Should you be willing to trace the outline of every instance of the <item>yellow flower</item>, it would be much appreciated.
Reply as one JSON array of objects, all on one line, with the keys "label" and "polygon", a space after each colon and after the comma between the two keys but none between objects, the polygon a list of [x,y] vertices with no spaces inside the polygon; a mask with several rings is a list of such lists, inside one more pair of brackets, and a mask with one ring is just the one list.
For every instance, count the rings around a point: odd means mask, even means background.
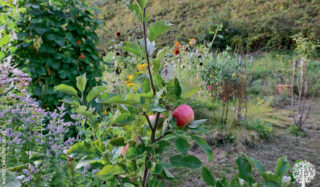
[{"label": "yellow flower", "polygon": [[194,46],[196,44],[196,40],[197,39],[193,38],[189,41],[189,45],[192,46]]},{"label": "yellow flower", "polygon": [[142,70],[146,68],[147,64],[145,63],[143,64],[139,64],[137,65],[138,69],[138,70]]},{"label": "yellow flower", "polygon": [[126,77],[130,80],[134,79],[133,78],[133,75],[131,74]]},{"label": "yellow flower", "polygon": [[104,114],[108,114],[108,111],[104,111]]},{"label": "yellow flower", "polygon": [[128,88],[132,88],[131,87],[135,90],[137,87],[135,83],[128,83],[127,86]]}]

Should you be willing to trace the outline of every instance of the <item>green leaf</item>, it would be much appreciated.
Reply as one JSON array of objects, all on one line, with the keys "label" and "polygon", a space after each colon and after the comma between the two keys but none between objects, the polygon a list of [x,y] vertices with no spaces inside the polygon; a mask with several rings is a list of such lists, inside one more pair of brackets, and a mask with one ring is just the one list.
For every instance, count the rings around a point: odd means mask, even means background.
[{"label": "green leaf", "polygon": [[239,177],[244,180],[250,183],[253,183],[254,181],[254,180],[252,176],[252,169],[249,161],[245,158],[241,156],[239,156],[236,161],[237,166],[238,164]]},{"label": "green leaf", "polygon": [[279,158],[277,162],[276,168],[274,173],[281,178],[290,170],[290,163],[288,161],[286,156],[283,156]]},{"label": "green leaf", "polygon": [[[1,186],[2,184],[6,184],[3,186],[8,187],[20,187],[21,185],[20,181],[19,181],[15,175],[15,174],[8,170],[7,170],[2,173],[6,175],[5,177],[3,176],[1,177],[0,182]],[[5,180],[5,181],[2,180],[6,179]]]},{"label": "green leaf", "polygon": [[159,71],[161,62],[167,53],[168,49],[167,47],[165,48],[164,48],[158,52],[156,57],[157,58],[153,59],[152,64],[153,72],[157,72]]},{"label": "green leaf", "polygon": [[72,146],[72,147],[68,149],[67,154],[71,154],[75,156],[75,157],[83,155],[90,156],[94,156],[98,155],[95,149],[92,145],[85,141],[84,141],[77,143]]},{"label": "green leaf", "polygon": [[54,90],[57,92],[62,92],[71,94],[75,96],[77,96],[77,92],[76,89],[75,89],[72,87],[64,84],[60,84],[60,85],[54,87]]},{"label": "green leaf", "polygon": [[136,187],[132,184],[128,183],[124,183],[124,187]]},{"label": "green leaf", "polygon": [[199,88],[196,87],[196,88],[187,89],[183,89],[183,91],[181,96],[184,100],[185,99],[190,97],[199,91]]},{"label": "green leaf", "polygon": [[[140,8],[138,4],[134,3],[130,4],[128,4],[127,8],[137,16],[140,22],[142,22],[142,10]],[[145,16],[145,20],[147,23],[148,17],[147,12]]]},{"label": "green leaf", "polygon": [[254,158],[250,157],[248,159],[256,168],[261,175],[263,175],[265,171],[265,168],[263,164],[258,160]]},{"label": "green leaf", "polygon": [[89,91],[89,92],[86,98],[86,99],[88,103],[96,97],[101,93],[106,90],[106,87],[102,86],[97,86],[93,88]]},{"label": "green leaf", "polygon": [[187,154],[190,147],[188,141],[185,139],[181,137],[179,137],[175,139],[175,146],[178,152],[182,153]]},{"label": "green leaf", "polygon": [[104,167],[101,171],[96,174],[96,175],[101,176],[105,176],[107,177],[116,175],[120,175],[125,173],[121,167],[117,165],[108,165]]},{"label": "green leaf", "polygon": [[209,170],[205,167],[203,167],[202,170],[202,177],[204,181],[205,181],[207,185],[211,186],[215,186],[216,181],[215,180],[215,179]]},{"label": "green leaf", "polygon": [[163,167],[163,170],[166,176],[169,178],[173,179],[174,177],[172,173],[170,172],[169,171],[167,168]]},{"label": "green leaf", "polygon": [[199,126],[207,121],[207,119],[199,119],[201,120],[196,120],[191,122],[190,124],[189,122],[188,128],[195,129],[193,128],[198,128]]},{"label": "green leaf", "polygon": [[240,184],[238,176],[235,175],[232,179],[231,184],[230,182],[230,187],[241,187],[241,184]]},{"label": "green leaf", "polygon": [[96,101],[99,103],[111,104],[114,103],[122,103],[122,97],[120,95],[112,94],[102,93],[104,94],[99,95]]},{"label": "green leaf", "polygon": [[150,98],[154,96],[152,95],[154,95],[152,90],[151,90],[147,93],[140,93],[140,96],[146,98]]},{"label": "green leaf", "polygon": [[124,100],[124,103],[127,104],[133,104],[140,103],[140,100],[141,98],[139,94],[129,94],[131,93],[127,94]]},{"label": "green leaf", "polygon": [[3,36],[0,40],[0,46],[2,46],[9,43],[11,39],[10,35],[7,35]]},{"label": "green leaf", "polygon": [[159,21],[152,23],[149,28],[149,34],[148,34],[150,42],[154,41],[158,36],[167,31],[170,27],[170,25],[164,21]]},{"label": "green leaf", "polygon": [[265,173],[264,172],[263,177],[265,181],[265,186],[270,187],[281,187],[281,180],[283,179],[278,176],[270,173]]},{"label": "green leaf", "polygon": [[196,157],[191,155],[184,156],[186,155],[176,155],[170,158],[170,160],[171,164],[176,167],[186,167],[192,169],[197,169],[201,167],[202,166],[202,162]]},{"label": "green leaf", "polygon": [[111,139],[110,143],[112,144],[110,145],[117,146],[124,146],[125,145],[124,140],[124,138],[120,137],[116,138]]},{"label": "green leaf", "polygon": [[142,11],[146,6],[147,2],[147,0],[136,0]]},{"label": "green leaf", "polygon": [[125,41],[122,48],[123,50],[138,56],[141,57],[145,56],[144,55],[144,51],[141,48],[137,43],[134,43],[126,41],[126,43]]},{"label": "green leaf", "polygon": [[80,102],[79,98],[78,98],[74,96],[70,97],[64,97],[62,100],[63,102],[74,106],[80,106]]},{"label": "green leaf", "polygon": [[82,92],[85,90],[86,85],[87,81],[86,74],[79,76],[76,78],[77,82],[76,83],[78,89]]},{"label": "green leaf", "polygon": [[162,164],[158,164],[158,162],[153,169],[154,170],[150,173],[157,175],[160,175],[162,173],[163,169],[163,168]]},{"label": "green leaf", "polygon": [[171,80],[168,84],[167,88],[169,93],[172,95],[174,95],[178,97],[181,95],[182,91],[179,81],[176,77],[175,79]]},{"label": "green leaf", "polygon": [[208,159],[208,161],[213,161],[213,152],[211,148],[207,143],[206,141],[196,136],[191,136],[193,140],[197,143],[206,155]]},{"label": "green leaf", "polygon": [[135,120],[134,116],[129,113],[123,113],[121,114],[115,118],[116,119],[112,122],[114,123],[122,125],[125,125]]}]

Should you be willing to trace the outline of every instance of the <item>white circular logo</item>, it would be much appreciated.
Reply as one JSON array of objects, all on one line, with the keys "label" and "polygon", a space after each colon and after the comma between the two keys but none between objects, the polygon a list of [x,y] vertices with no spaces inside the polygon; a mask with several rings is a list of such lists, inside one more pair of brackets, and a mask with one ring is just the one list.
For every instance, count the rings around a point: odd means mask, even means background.
[{"label": "white circular logo", "polygon": [[312,180],[315,176],[316,172],[315,168],[310,162],[303,160],[304,161],[300,161],[295,164],[292,171],[292,174],[294,178],[298,183],[302,184],[302,186],[305,186],[305,184],[311,182]]}]

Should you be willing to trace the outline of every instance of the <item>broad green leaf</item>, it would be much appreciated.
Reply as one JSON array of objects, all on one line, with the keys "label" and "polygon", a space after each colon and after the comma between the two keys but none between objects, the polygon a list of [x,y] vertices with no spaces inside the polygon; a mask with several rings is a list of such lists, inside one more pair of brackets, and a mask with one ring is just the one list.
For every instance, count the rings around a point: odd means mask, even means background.
[{"label": "broad green leaf", "polygon": [[127,94],[124,100],[124,103],[127,104],[133,104],[140,103],[140,98],[141,98],[139,94]]},{"label": "broad green leaf", "polygon": [[111,139],[110,143],[112,144],[110,145],[117,146],[124,146],[125,145],[124,140],[124,138],[120,137],[116,138]]},{"label": "broad green leaf", "polygon": [[141,98],[142,97],[149,98],[153,97],[153,95],[154,95],[152,90],[147,93],[140,93]]},{"label": "broad green leaf", "polygon": [[241,187],[241,186],[238,176],[235,175],[232,179],[231,184],[230,182],[230,187]]},{"label": "broad green leaf", "polygon": [[129,113],[123,113],[121,114],[114,119],[113,123],[123,125],[125,125],[135,120],[134,116]]},{"label": "broad green leaf", "polygon": [[185,139],[181,137],[179,137],[175,139],[175,146],[178,152],[182,153],[187,154],[190,147],[188,141]]},{"label": "broad green leaf", "polygon": [[197,169],[201,167],[202,166],[202,162],[196,157],[191,155],[176,155],[170,158],[170,160],[171,164],[176,167],[186,167],[192,169]]},{"label": "broad green leaf", "polygon": [[60,84],[60,85],[54,87],[54,90],[57,92],[62,92],[71,94],[75,96],[77,96],[77,92],[76,89],[75,89],[72,87],[64,84]]},{"label": "broad green leaf", "polygon": [[76,83],[77,87],[79,90],[79,91],[83,92],[85,89],[87,81],[86,74],[79,76],[76,78],[77,82]]},{"label": "broad green leaf", "polygon": [[117,165],[108,165],[104,167],[101,171],[96,174],[96,175],[110,177],[108,176],[120,175],[125,173],[121,167]]},{"label": "broad green leaf", "polygon": [[99,95],[96,101],[99,103],[111,104],[114,103],[121,103],[122,101],[122,97],[120,95],[112,94],[102,93],[104,94]]},{"label": "broad green leaf", "polygon": [[188,128],[193,128],[191,129],[197,128],[202,124],[206,122],[208,120],[206,119],[199,119],[201,120],[196,120],[191,122],[190,124],[189,122]]},{"label": "broad green leaf", "polygon": [[239,177],[244,180],[250,183],[253,183],[254,181],[252,174],[252,168],[249,161],[245,158],[241,156],[239,156],[236,161],[237,166],[238,164]]},{"label": "broad green leaf", "polygon": [[250,157],[248,159],[256,168],[261,175],[263,175],[265,171],[265,168],[263,164],[258,160],[254,158]]},{"label": "broad green leaf", "polygon": [[160,175],[162,173],[163,169],[163,168],[162,164],[158,164],[158,162],[153,169],[151,173],[153,174]]},{"label": "broad green leaf", "polygon": [[202,177],[204,181],[205,181],[207,185],[211,186],[215,186],[216,181],[215,180],[215,179],[209,170],[205,167],[203,167],[202,170]]},{"label": "broad green leaf", "polygon": [[159,21],[152,23],[149,28],[149,32],[148,37],[151,42],[155,40],[158,36],[167,31],[170,27],[170,25],[164,21]]},{"label": "broad green leaf", "polygon": [[141,48],[137,43],[134,43],[126,41],[126,43],[125,41],[122,48],[123,50],[138,56],[141,57],[145,56],[144,55],[144,51]]},{"label": "broad green leaf", "polygon": [[11,39],[10,35],[7,35],[3,36],[0,40],[0,46],[2,46],[9,43]]},{"label": "broad green leaf", "polygon": [[153,72],[158,72],[160,68],[160,65],[163,59],[167,53],[168,49],[167,47],[162,49],[157,53],[157,55],[155,59],[153,59],[152,64]]},{"label": "broad green leaf", "polygon": [[98,155],[95,149],[92,145],[85,141],[83,141],[78,143],[77,143],[72,146],[72,147],[68,149],[67,154],[71,154],[75,156],[85,155],[88,156],[93,156]]},{"label": "broad green leaf", "polygon": [[128,183],[124,183],[124,187],[136,187],[132,184]]},{"label": "broad green leaf", "polygon": [[166,176],[169,178],[173,179],[174,177],[172,173],[170,172],[169,171],[167,168],[163,167],[163,170]]},{"label": "broad green leaf", "polygon": [[197,143],[206,155],[208,159],[208,161],[213,161],[213,152],[211,148],[207,143],[206,141],[196,136],[191,136],[193,140]]},{"label": "broad green leaf", "polygon": [[167,87],[168,91],[170,94],[175,96],[178,97],[181,95],[182,91],[179,81],[176,77],[175,79],[171,80],[168,84]]},{"label": "broad green leaf", "polygon": [[273,187],[281,187],[281,182],[282,178],[280,176],[269,173],[265,173],[264,172],[263,177],[265,181],[265,186],[270,187],[268,186]]},{"label": "broad green leaf", "polygon": [[[140,22],[141,21],[142,23],[142,11],[138,5],[139,4],[133,3],[132,4],[128,4],[127,8],[137,16]],[[148,17],[147,12],[145,16],[145,20],[147,23]]]},{"label": "broad green leaf", "polygon": [[[3,186],[8,187],[20,187],[21,185],[20,181],[17,178],[15,174],[8,170],[5,170],[5,171],[1,173],[5,175],[6,176],[2,176],[0,179],[0,184],[6,184]],[[2,180],[6,179],[5,180],[5,181]]]},{"label": "broad green leaf", "polygon": [[185,99],[190,97],[199,91],[199,88],[195,87],[196,88],[187,89],[183,90],[182,93],[181,97]]},{"label": "broad green leaf", "polygon": [[75,106],[80,106],[80,102],[79,98],[78,98],[74,96],[70,97],[64,97],[62,101],[65,103]]},{"label": "broad green leaf", "polygon": [[86,99],[88,103],[96,97],[101,93],[106,90],[106,87],[102,86],[97,86],[93,88],[89,91],[89,92],[86,98]]},{"label": "broad green leaf", "polygon": [[290,170],[290,163],[288,161],[286,156],[283,156],[279,158],[277,162],[276,168],[274,173],[281,178]]},{"label": "broad green leaf", "polygon": [[148,0],[136,0],[138,4],[142,10],[146,7],[147,1]]}]

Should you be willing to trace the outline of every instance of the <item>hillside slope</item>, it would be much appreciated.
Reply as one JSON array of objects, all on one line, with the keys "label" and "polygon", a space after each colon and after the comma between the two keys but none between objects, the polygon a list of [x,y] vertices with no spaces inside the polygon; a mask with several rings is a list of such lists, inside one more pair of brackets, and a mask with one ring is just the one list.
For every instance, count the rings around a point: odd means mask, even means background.
[{"label": "hillside slope", "polygon": [[[196,38],[200,41],[210,40],[212,36],[208,30],[214,30],[219,23],[223,23],[224,27],[221,37],[216,42],[217,47],[224,47],[227,45],[245,50],[292,48],[292,41],[291,36],[300,32],[312,39],[316,39],[320,38],[320,0],[213,0],[149,0],[147,11],[151,19],[150,22],[163,19],[168,21],[173,24],[172,29],[166,34],[158,39],[158,44],[163,45],[173,44],[174,40],[187,41],[191,38]],[[114,32],[120,32],[123,40],[129,37],[134,37],[141,34],[141,29],[137,19],[132,15],[126,7],[124,2],[120,0],[110,0],[99,4],[91,0],[88,4],[97,5],[100,12],[98,16],[103,23],[99,31],[99,35],[101,39],[100,45],[104,47],[118,42]]]}]

